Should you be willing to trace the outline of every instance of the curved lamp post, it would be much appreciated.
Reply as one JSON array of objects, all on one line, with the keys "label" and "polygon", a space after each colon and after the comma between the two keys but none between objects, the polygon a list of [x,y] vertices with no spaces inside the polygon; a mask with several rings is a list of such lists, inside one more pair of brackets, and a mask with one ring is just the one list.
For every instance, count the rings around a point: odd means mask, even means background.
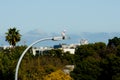
[{"label": "curved lamp post", "polygon": [[51,40],[56,41],[65,39],[65,36],[59,36],[57,37],[45,38],[38,40],[34,42],[26,48],[20,57],[16,67],[15,78],[15,80],[19,79],[18,78],[18,70],[22,59],[27,51],[34,45],[39,42],[46,41],[47,40]]}]

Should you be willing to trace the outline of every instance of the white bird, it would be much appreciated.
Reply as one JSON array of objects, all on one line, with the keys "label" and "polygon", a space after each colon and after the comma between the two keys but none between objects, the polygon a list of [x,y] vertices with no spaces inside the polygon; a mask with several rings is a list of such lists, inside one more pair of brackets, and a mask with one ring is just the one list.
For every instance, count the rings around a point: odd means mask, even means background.
[{"label": "white bird", "polygon": [[63,39],[65,39],[66,33],[65,35],[66,30],[64,30],[61,34]]}]

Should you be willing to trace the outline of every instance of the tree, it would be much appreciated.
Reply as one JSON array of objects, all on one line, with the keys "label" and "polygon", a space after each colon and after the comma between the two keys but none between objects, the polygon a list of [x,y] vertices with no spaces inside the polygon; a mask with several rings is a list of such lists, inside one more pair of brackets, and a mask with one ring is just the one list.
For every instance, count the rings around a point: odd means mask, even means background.
[{"label": "tree", "polygon": [[74,70],[70,73],[71,77],[75,79],[73,80],[120,80],[120,38],[115,37],[112,39],[110,39],[108,45],[105,45],[105,43],[100,43],[102,42],[92,44],[84,45],[82,45],[76,48],[75,57],[75,66]]},{"label": "tree", "polygon": [[109,39],[108,46],[111,47],[118,47],[116,46],[120,45],[120,38],[116,37],[112,38],[114,39]]},{"label": "tree", "polygon": [[72,78],[74,78],[74,80],[98,80],[98,76],[100,76],[102,69],[98,66],[100,66],[100,60],[98,59],[93,58],[95,57],[90,56],[81,61],[78,61],[80,62],[76,64],[76,69],[75,67],[74,71],[72,71],[70,75],[71,75]]},{"label": "tree", "polygon": [[13,28],[8,29],[8,32],[4,33],[6,34],[5,39],[6,37],[6,41],[8,41],[8,43],[14,47],[15,45],[16,47],[16,43],[20,41],[21,37],[21,34],[19,33],[19,29],[18,31],[15,27]]},{"label": "tree", "polygon": [[58,70],[54,72],[53,72],[50,74],[46,76],[45,77],[43,80],[74,80],[67,74],[65,74],[62,70]]},{"label": "tree", "polygon": [[70,73],[71,77],[75,79],[73,80],[98,80],[98,78],[101,74],[102,68],[100,67],[100,63],[101,59],[99,55],[99,53],[100,55],[102,51],[100,50],[104,49],[105,45],[104,43],[96,43],[94,44],[82,45],[76,48],[75,57],[75,66],[74,70]]}]

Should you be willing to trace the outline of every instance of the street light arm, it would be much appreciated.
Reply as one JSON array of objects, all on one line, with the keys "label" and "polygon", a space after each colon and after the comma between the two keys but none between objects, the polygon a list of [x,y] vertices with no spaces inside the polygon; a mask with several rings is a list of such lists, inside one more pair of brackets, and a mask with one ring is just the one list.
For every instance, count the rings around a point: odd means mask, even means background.
[{"label": "street light arm", "polygon": [[18,61],[16,68],[15,76],[15,80],[17,80],[18,76],[18,70],[22,59],[27,51],[34,45],[39,42],[47,40],[52,40],[54,38],[43,38],[45,39],[41,39],[34,42],[25,49]]},{"label": "street light arm", "polygon": [[52,39],[53,41],[57,41],[61,40],[70,39],[70,37],[64,36],[59,36],[57,37],[53,37]]},{"label": "street light arm", "polygon": [[57,36],[59,37],[53,37],[52,40],[55,41],[63,40],[63,37],[61,36]]},{"label": "street light arm", "polygon": [[20,57],[17,64],[16,69],[15,76],[15,80],[17,80],[18,76],[18,71],[21,61],[25,54],[31,47],[39,42],[46,41],[46,40],[50,40],[57,41],[65,39],[65,38],[62,37],[64,36],[60,36],[58,37],[53,37],[40,39],[34,42],[26,48]]}]

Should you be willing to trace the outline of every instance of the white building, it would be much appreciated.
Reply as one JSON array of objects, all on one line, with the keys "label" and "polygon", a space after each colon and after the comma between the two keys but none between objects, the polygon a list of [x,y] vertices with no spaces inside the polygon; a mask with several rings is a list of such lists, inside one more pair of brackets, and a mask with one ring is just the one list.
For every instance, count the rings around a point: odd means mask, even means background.
[{"label": "white building", "polygon": [[84,39],[81,39],[80,44],[69,44],[71,45],[64,44],[54,45],[54,47],[53,48],[49,47],[42,47],[36,48],[32,48],[33,54],[34,55],[38,54],[42,55],[44,51],[47,51],[53,49],[60,49],[64,51],[62,52],[70,52],[70,54],[75,54],[75,48],[78,46],[88,44],[88,41]]},{"label": "white building", "polygon": [[81,39],[80,42],[81,46],[82,45],[88,44],[88,40],[84,39]]},{"label": "white building", "polygon": [[58,48],[56,49],[62,49],[64,53],[65,52],[70,52],[70,54],[74,54],[75,52],[75,48],[81,44],[72,44],[68,45],[64,44],[60,44],[58,45],[54,45],[54,49]]},{"label": "white building", "polygon": [[64,52],[70,52],[70,54],[74,54],[75,53],[75,49],[63,49]]},{"label": "white building", "polygon": [[52,49],[54,48],[46,47],[38,47],[40,48],[36,47],[38,48],[34,47],[32,49],[34,57],[36,54],[42,55],[44,51],[47,51]]},{"label": "white building", "polygon": [[4,51],[5,49],[9,49],[13,47],[12,45],[7,45],[3,46]]}]

